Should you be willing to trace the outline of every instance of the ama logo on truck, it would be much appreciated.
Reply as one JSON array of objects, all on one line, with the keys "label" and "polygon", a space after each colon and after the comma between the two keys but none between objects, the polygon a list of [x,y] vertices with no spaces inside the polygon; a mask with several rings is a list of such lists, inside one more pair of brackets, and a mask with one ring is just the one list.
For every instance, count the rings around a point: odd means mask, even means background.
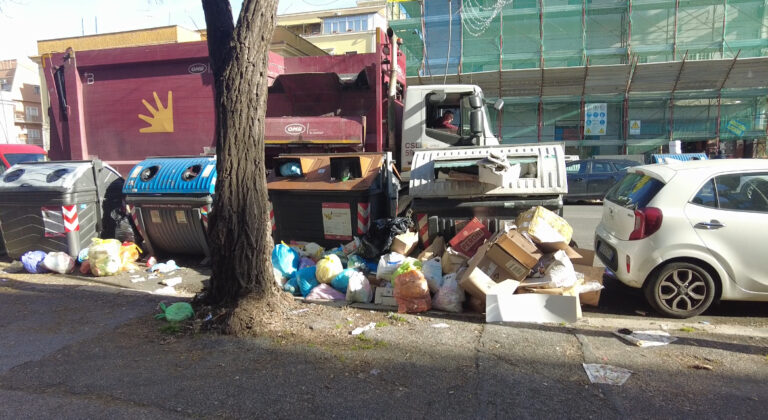
[{"label": "ama logo on truck", "polygon": [[296,136],[300,135],[306,132],[306,127],[302,124],[296,123],[292,123],[294,124],[290,124],[285,127],[285,133],[289,135]]}]

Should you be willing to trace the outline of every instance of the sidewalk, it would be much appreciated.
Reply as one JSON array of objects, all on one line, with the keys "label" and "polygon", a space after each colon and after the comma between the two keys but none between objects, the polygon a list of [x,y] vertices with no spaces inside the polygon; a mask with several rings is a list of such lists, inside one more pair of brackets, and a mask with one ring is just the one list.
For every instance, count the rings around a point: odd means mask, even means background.
[{"label": "sidewalk", "polygon": [[[264,338],[242,339],[207,334],[175,335],[159,330],[164,323],[151,318],[159,301],[176,299],[110,287],[85,285],[78,280],[48,275],[51,285],[12,280],[0,282],[0,399],[0,417],[107,417],[111,418],[290,417],[452,418],[567,417],[684,417],[720,418],[726,416],[761,418],[768,394],[764,384],[768,376],[768,340],[763,337],[732,336],[702,331],[687,333],[668,327],[679,340],[665,347],[639,348],[625,344],[610,333],[625,320],[600,317],[600,326],[590,317],[573,326],[547,325],[491,325],[464,319],[405,316],[405,322],[388,319],[385,312],[306,305],[309,311],[284,315],[305,318],[308,328],[342,338],[326,344]],[[624,386],[590,384],[581,363],[605,363],[634,371]],[[358,338],[347,335],[350,330],[380,317],[380,326]],[[713,371],[690,368],[696,364],[712,365]],[[317,322],[316,313],[328,314],[329,322]],[[444,322],[448,328],[433,327]]]}]

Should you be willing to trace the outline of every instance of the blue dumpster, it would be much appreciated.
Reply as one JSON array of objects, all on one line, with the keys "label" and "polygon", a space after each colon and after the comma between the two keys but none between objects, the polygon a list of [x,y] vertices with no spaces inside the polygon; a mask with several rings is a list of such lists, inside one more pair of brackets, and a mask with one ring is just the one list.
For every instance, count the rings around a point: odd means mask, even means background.
[{"label": "blue dumpster", "polygon": [[207,225],[208,215],[211,209],[217,174],[215,156],[199,156],[195,157],[155,157],[146,159],[135,166],[131,171],[125,183],[123,191],[127,208],[145,241],[145,246],[151,254],[162,257],[180,255],[203,256],[207,262],[210,256],[207,240]]}]

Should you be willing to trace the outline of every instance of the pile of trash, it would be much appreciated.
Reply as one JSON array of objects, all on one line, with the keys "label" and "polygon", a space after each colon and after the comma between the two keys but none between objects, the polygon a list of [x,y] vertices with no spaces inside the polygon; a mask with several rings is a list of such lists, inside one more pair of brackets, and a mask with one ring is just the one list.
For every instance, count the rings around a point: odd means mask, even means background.
[{"label": "pile of trash", "polygon": [[602,284],[603,268],[593,267],[594,252],[569,247],[573,229],[564,219],[543,207],[534,207],[518,216],[516,222],[493,234],[476,218],[468,222],[447,242],[438,235],[427,247],[418,248],[419,236],[414,230],[410,218],[376,220],[366,235],[338,248],[327,250],[315,243],[277,244],[272,254],[276,283],[286,291],[309,300],[345,300],[349,303],[374,303],[378,305],[397,307],[399,312],[417,313],[433,309],[451,312],[473,311],[486,314],[486,321],[551,322],[573,322],[581,316],[580,304],[597,305]]},{"label": "pile of trash", "polygon": [[32,274],[52,273],[65,274],[70,274],[78,270],[80,274],[90,274],[97,277],[112,276],[125,272],[132,273],[144,270],[151,273],[157,273],[168,274],[180,269],[172,259],[164,263],[158,263],[154,257],[148,257],[145,268],[139,266],[139,260],[143,252],[134,242],[121,242],[115,239],[92,238],[90,246],[81,250],[76,259],[64,252],[28,251],[21,256],[19,261],[15,261],[4,271],[11,272],[26,272]]}]

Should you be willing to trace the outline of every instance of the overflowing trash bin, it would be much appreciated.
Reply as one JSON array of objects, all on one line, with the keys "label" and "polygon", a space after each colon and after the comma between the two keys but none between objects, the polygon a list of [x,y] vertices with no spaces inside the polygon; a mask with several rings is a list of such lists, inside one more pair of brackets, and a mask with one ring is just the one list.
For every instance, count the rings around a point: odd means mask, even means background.
[{"label": "overflowing trash bin", "polygon": [[145,239],[145,248],[153,255],[194,255],[204,256],[206,261],[210,256],[207,240],[207,227],[208,215],[212,206],[217,174],[215,156],[198,156],[196,157],[163,157],[149,158],[139,163],[131,170],[123,189],[126,205],[140,233]]},{"label": "overflowing trash bin", "polygon": [[107,231],[114,231],[114,222],[109,216],[112,211],[121,207],[123,179],[119,173],[98,159],[82,161],[59,161],[19,163],[8,169],[0,178],[0,223],[7,254],[15,260],[28,251],[39,250],[50,252],[60,251],[74,257],[96,237]]},{"label": "overflowing trash bin", "polygon": [[392,168],[391,153],[337,153],[333,154],[284,154],[275,158],[276,166],[268,178],[268,187],[273,216],[272,229],[275,242],[296,240],[311,241],[326,246],[336,246],[366,233],[372,221],[384,217],[393,217],[397,207],[397,192],[400,185]]}]

